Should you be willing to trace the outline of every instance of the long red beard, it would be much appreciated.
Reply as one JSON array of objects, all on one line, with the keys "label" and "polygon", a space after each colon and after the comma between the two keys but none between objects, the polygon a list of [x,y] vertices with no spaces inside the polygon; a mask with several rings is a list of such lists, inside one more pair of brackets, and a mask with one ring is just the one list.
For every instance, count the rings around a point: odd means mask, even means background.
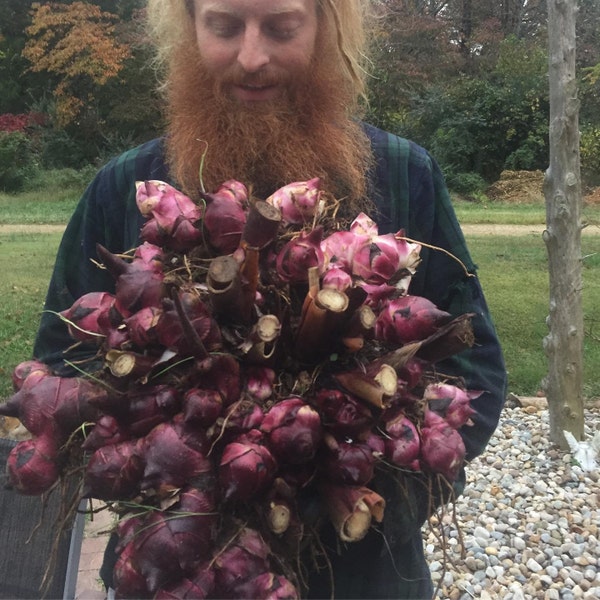
[{"label": "long red beard", "polygon": [[[226,96],[222,91],[223,79],[216,80],[207,73],[195,51],[187,51],[186,55],[174,60],[169,79],[168,114],[168,159],[172,174],[188,195],[195,196],[200,186],[200,176],[207,191],[211,191],[228,179],[236,179],[251,187],[256,197],[265,197],[282,185],[318,176],[322,178],[323,186],[337,197],[347,199],[347,209],[358,209],[365,195],[367,171],[371,165],[370,145],[359,124],[348,116],[349,99],[343,82],[331,74],[337,70],[329,67],[323,57],[302,77],[303,83],[290,83],[286,97],[257,107],[247,107]],[[204,153],[205,159],[201,174],[200,169]]]}]

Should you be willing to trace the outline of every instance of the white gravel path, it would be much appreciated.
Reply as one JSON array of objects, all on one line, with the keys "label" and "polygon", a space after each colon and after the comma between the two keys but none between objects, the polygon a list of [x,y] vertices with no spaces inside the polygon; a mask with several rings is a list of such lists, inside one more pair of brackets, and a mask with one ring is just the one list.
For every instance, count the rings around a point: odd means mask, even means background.
[{"label": "white gravel path", "polygon": [[[441,516],[441,525],[449,550],[446,562],[440,549],[439,535],[424,529],[428,554],[434,582],[441,585],[436,597],[448,600],[519,600],[538,599],[547,600],[600,599],[600,472],[584,472],[568,453],[561,452],[549,442],[548,412],[507,407],[486,452],[469,466],[465,493],[455,502],[456,523],[449,512]],[[585,434],[590,437],[600,429],[600,406],[585,411]],[[465,554],[461,557],[461,536]]]}]

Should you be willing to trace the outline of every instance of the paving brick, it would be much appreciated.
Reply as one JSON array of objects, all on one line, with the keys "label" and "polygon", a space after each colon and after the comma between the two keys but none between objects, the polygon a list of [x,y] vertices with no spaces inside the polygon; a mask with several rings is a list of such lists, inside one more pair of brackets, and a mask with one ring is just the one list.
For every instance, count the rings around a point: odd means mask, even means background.
[{"label": "paving brick", "polygon": [[[103,586],[99,576],[99,570],[103,560],[104,551],[109,537],[108,531],[115,525],[115,515],[106,509],[91,515],[86,521],[82,543],[76,589],[76,600],[97,600],[104,599],[105,595]],[[100,502],[94,502],[92,509],[96,510],[102,506]]]}]

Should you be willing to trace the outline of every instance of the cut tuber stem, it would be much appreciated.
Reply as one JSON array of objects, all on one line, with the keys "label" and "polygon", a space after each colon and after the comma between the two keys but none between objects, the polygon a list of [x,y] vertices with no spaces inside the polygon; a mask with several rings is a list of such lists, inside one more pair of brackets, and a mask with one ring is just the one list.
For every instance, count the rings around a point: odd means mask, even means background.
[{"label": "cut tuber stem", "polygon": [[348,298],[345,293],[332,288],[323,288],[313,297],[310,292],[307,296],[306,307],[296,335],[296,355],[301,361],[311,356],[311,360],[328,353],[336,339],[332,334],[338,324],[340,319],[348,307]]},{"label": "cut tuber stem", "polygon": [[259,200],[252,204],[249,210],[242,236],[242,243],[247,246],[262,249],[274,240],[282,220],[281,211],[274,206],[262,200]]},{"label": "cut tuber stem", "polygon": [[153,368],[155,359],[151,357],[127,351],[111,350],[105,354],[105,362],[112,374],[116,377],[121,378],[128,377],[135,380],[146,376]]},{"label": "cut tuber stem", "polygon": [[236,322],[246,321],[244,316],[247,312],[244,303],[244,297],[242,293],[242,284],[238,262],[230,255],[216,257],[212,260],[209,268],[206,281],[215,314],[226,318],[231,321]]},{"label": "cut tuber stem", "polygon": [[385,501],[380,495],[365,487],[326,485],[323,490],[330,518],[341,540],[345,542],[353,542],[361,540],[367,534],[373,518],[378,522],[382,522],[385,506]]},{"label": "cut tuber stem", "polygon": [[[361,371],[353,371],[349,372],[335,374],[334,377],[343,388],[350,393],[369,404],[378,408],[385,408],[385,403],[386,397],[392,396],[386,390],[381,383],[372,376],[366,374]],[[386,380],[390,372],[386,372]]]}]

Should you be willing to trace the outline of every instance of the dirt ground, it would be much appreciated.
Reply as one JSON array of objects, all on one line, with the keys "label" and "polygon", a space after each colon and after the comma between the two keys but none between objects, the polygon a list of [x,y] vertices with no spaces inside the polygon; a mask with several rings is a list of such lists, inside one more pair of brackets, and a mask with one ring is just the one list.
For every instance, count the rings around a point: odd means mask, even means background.
[{"label": "dirt ground", "polygon": [[[545,225],[518,225],[508,224],[504,225],[498,224],[464,224],[461,227],[465,236],[475,235],[524,236],[528,235],[541,236],[545,228]],[[590,235],[600,235],[600,224],[592,224],[582,229],[582,235],[586,237]]]},{"label": "dirt ground", "polygon": [[[504,171],[497,182],[493,184],[486,190],[486,194],[491,201],[519,204],[527,204],[538,203],[543,206],[545,200],[543,188],[544,178],[544,171]],[[462,228],[465,235],[502,235],[506,236],[515,235],[541,235],[544,229],[544,225],[513,225],[477,224],[475,225],[463,225]],[[600,187],[584,189],[583,197],[584,205],[600,204]],[[600,235],[600,226],[596,224],[587,227],[582,230],[582,235]]]},{"label": "dirt ground", "polygon": [[[497,201],[521,204],[529,204],[537,202],[542,203],[545,201],[543,188],[544,178],[544,171],[507,171],[501,173],[499,180],[490,186],[486,192],[487,196],[492,200]],[[584,188],[583,193],[584,204],[600,204],[600,187]]]}]

